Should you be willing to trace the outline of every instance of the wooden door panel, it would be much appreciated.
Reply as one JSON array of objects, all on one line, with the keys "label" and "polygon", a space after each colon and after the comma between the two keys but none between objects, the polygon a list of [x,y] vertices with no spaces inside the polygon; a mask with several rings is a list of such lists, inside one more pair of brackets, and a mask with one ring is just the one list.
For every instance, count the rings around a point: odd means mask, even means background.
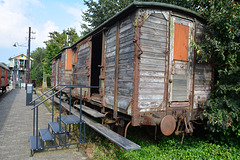
[{"label": "wooden door panel", "polygon": [[174,25],[175,25],[174,34],[174,60],[188,61],[188,50],[189,34],[189,26],[188,26],[181,24],[175,22]]}]

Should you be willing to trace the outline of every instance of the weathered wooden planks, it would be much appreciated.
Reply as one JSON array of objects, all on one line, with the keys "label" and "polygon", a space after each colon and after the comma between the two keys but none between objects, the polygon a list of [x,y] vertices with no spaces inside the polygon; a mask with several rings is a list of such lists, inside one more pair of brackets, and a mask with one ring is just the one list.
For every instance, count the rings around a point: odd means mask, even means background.
[{"label": "weathered wooden planks", "polygon": [[134,50],[134,45],[133,41],[135,34],[135,29],[130,19],[131,18],[125,18],[120,24],[120,36],[119,34],[120,40],[119,56],[119,60],[118,87],[118,107],[126,110],[130,103],[132,99],[133,85],[133,78]]},{"label": "weathered wooden planks", "polygon": [[147,111],[151,111],[151,108],[157,108],[161,104],[163,100],[164,88],[165,64],[165,54],[167,46],[167,37],[166,39],[168,29],[167,22],[162,13],[153,13],[144,21],[142,28],[141,26],[140,42],[143,53],[141,56],[140,61],[139,67],[140,71],[139,88],[138,105],[141,110],[144,111],[147,109]]},{"label": "weathered wooden planks", "polygon": [[106,62],[105,69],[105,93],[104,97],[108,105],[113,106],[114,104],[114,90],[115,72],[115,66],[116,42],[116,36],[117,26],[113,26],[107,31],[105,41],[106,47],[105,64]]},{"label": "weathered wooden planks", "polygon": [[78,55],[77,68],[77,72],[82,74],[77,74],[77,85],[88,85],[89,83],[88,75],[89,71],[87,65],[88,62],[89,64],[90,51],[90,47],[88,42],[81,44],[78,50]]}]

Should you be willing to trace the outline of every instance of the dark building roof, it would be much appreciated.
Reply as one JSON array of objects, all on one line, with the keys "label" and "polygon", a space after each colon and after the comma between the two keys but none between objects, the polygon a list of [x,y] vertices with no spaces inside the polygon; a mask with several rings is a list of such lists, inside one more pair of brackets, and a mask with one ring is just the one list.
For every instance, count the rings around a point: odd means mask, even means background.
[{"label": "dark building roof", "polygon": [[4,68],[8,70],[9,70],[9,68],[3,64],[1,63],[0,62],[0,67]]}]

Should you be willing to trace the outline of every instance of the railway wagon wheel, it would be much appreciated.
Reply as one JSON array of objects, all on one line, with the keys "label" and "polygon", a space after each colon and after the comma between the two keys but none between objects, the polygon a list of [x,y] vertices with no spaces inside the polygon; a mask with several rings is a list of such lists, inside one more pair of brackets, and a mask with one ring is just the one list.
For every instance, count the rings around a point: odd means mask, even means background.
[{"label": "railway wagon wheel", "polygon": [[175,131],[176,127],[176,122],[175,118],[171,115],[166,115],[162,120],[160,124],[160,128],[163,135],[168,136],[169,136]]}]

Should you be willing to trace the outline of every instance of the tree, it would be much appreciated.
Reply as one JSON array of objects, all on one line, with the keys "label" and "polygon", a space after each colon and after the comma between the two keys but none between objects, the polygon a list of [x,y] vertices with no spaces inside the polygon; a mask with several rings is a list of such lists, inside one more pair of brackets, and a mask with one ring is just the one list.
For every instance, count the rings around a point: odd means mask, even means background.
[{"label": "tree", "polygon": [[[92,0],[84,0],[84,4],[89,8],[84,12],[83,13],[83,19],[86,23],[81,25],[81,26],[83,30],[81,33],[82,35],[86,35],[105,21],[107,20],[119,12],[133,2],[135,0],[100,0],[96,1]],[[173,4],[183,6],[181,7],[190,8],[196,10],[197,6],[199,5],[195,2],[199,0],[177,0],[179,1],[173,0],[140,0],[148,2],[152,1]]]},{"label": "tree", "polygon": [[197,47],[198,53],[201,57],[203,61],[207,61],[209,58],[214,59],[215,79],[214,91],[210,99],[207,103],[208,109],[204,112],[204,116],[207,117],[207,127],[210,131],[219,133],[223,133],[225,135],[231,135],[240,136],[240,92],[240,84],[239,80],[240,74],[240,28],[239,30],[240,22],[240,15],[239,17],[240,9],[239,2],[232,0],[227,1],[223,0],[218,1],[212,0],[204,1],[202,2],[206,2],[203,7],[203,4],[199,10],[199,11],[203,16],[208,18],[208,23],[204,42]]},{"label": "tree", "polygon": [[2,62],[0,62],[1,63],[6,66],[8,66],[6,63]]},{"label": "tree", "polygon": [[[50,40],[44,42],[46,45],[46,60],[44,64],[45,70],[47,74],[51,74],[51,59],[57,55],[64,46],[65,43],[66,45],[67,37],[65,29],[62,33],[59,33],[55,31],[49,33]],[[69,29],[68,34],[71,38],[71,44],[75,43],[80,38],[77,34],[75,29],[70,28],[70,31]]]},{"label": "tree", "polygon": [[87,11],[83,12],[83,20],[88,23],[86,24],[82,24],[81,26],[83,30],[81,33],[82,35],[86,35],[105,21],[113,16],[134,1],[132,0],[100,0],[96,1],[92,0],[84,0],[84,4],[88,7]]},{"label": "tree", "polygon": [[32,62],[32,68],[31,72],[32,76],[32,79],[36,79],[36,83],[40,85],[41,85],[43,77],[43,66],[44,68],[42,61],[42,60],[46,58],[46,49],[44,48],[36,48],[36,50],[34,50],[31,54],[31,58],[33,59]]}]

